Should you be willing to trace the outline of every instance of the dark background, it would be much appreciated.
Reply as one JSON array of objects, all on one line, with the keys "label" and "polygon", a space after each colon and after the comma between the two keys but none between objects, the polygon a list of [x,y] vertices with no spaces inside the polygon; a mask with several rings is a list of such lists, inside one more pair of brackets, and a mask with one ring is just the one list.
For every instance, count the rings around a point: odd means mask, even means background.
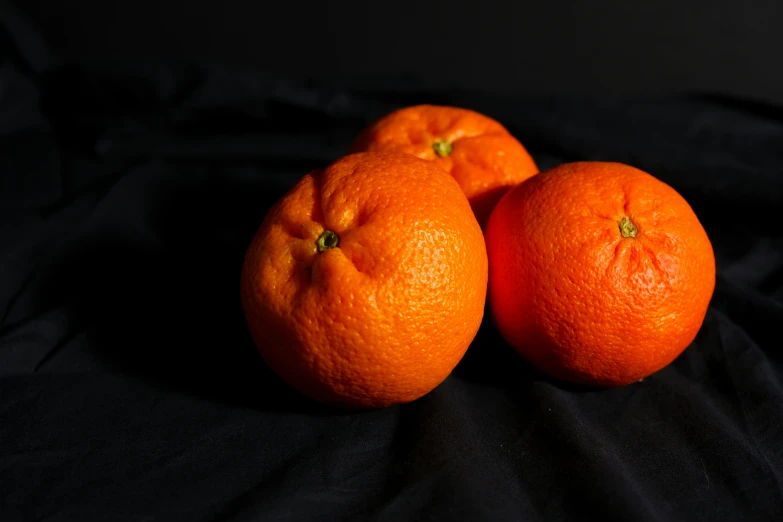
[{"label": "dark background", "polygon": [[122,57],[171,58],[253,66],[295,79],[354,89],[467,89],[510,94],[632,95],[704,92],[783,103],[783,68],[779,67],[783,42],[783,6],[776,0],[741,1],[737,0],[648,1],[600,0],[585,2],[559,0],[539,1],[483,0],[363,2],[331,0],[293,2],[181,0],[119,2],[99,0],[27,0],[15,2],[43,27],[48,42],[67,57]]}]

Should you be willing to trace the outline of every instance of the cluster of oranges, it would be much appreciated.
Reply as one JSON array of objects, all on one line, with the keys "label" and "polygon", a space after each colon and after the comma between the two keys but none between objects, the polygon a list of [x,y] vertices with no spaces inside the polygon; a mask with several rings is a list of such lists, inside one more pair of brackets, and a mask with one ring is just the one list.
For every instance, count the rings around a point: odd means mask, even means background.
[{"label": "cluster of oranges", "polygon": [[568,162],[541,173],[524,146],[494,119],[464,108],[422,105],[394,111],[362,130],[345,156],[303,177],[269,211],[248,248],[241,275],[241,299],[249,330],[265,362],[290,385],[315,400],[348,408],[374,408],[413,401],[438,386],[461,360],[482,323],[486,303],[503,338],[532,364],[551,377],[605,388],[633,383],[667,366],[691,343],[702,324],[715,285],[715,262],[710,241],[690,206],[674,189],[639,169],[615,162]]}]

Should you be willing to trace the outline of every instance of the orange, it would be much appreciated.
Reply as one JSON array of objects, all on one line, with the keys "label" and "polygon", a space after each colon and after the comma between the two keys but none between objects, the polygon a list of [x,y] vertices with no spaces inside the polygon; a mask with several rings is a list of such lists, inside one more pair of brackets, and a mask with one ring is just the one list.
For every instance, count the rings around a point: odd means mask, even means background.
[{"label": "orange", "polygon": [[621,386],[637,381],[667,366],[693,341],[703,321],[715,286],[715,261],[710,240],[688,203],[674,189],[641,170],[615,162],[579,162],[561,165],[533,177],[507,193],[493,211],[486,233],[490,270],[488,298],[496,326],[506,340],[535,367],[556,378],[594,386]]},{"label": "orange", "polygon": [[454,177],[468,198],[480,225],[484,227],[493,207],[504,193],[510,188],[538,172],[535,162],[523,145],[496,120],[475,111],[456,107],[432,105],[416,105],[397,110],[372,123],[359,134],[351,147],[351,151],[386,151],[403,152],[434,162]]},{"label": "orange", "polygon": [[482,232],[458,183],[432,163],[401,153],[358,153],[341,158],[324,169],[306,175],[270,209],[247,250],[241,277],[241,301],[251,336],[269,367],[297,390],[318,401],[348,408],[375,408],[408,402],[427,394],[449,375],[475,337],[483,316],[488,274],[488,262]]}]

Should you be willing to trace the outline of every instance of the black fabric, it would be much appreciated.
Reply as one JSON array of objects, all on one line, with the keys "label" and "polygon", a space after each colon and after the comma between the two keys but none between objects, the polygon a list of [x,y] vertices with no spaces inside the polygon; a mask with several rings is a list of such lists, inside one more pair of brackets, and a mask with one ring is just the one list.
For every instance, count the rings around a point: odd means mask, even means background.
[{"label": "black fabric", "polygon": [[[289,82],[255,70],[177,63],[56,63],[28,32],[4,29],[0,38],[0,520],[189,520],[461,520],[482,521],[519,520],[780,520],[783,509],[783,407],[780,324],[783,319],[783,112],[780,108],[718,98],[640,99],[531,99],[448,92],[411,94],[339,92]],[[713,242],[717,259],[717,289],[697,339],[673,364],[640,383],[614,390],[589,390],[554,381],[532,369],[501,339],[488,317],[463,361],[441,386],[415,403],[366,413],[335,412],[297,396],[263,365],[246,331],[238,300],[239,270],[245,248],[270,205],[303,174],[344,154],[355,132],[372,119],[398,106],[423,102],[461,105],[498,118],[527,146],[543,169],[573,159],[619,160],[645,169],[673,186],[692,204]]]}]

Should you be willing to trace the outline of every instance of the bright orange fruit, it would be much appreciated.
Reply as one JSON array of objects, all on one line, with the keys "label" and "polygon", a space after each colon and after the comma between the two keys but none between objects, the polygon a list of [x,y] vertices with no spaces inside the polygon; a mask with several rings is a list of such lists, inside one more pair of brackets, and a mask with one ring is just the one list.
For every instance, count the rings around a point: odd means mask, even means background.
[{"label": "bright orange fruit", "polygon": [[537,368],[557,378],[595,386],[617,386],[632,383],[667,366],[693,341],[704,319],[715,286],[715,260],[709,238],[690,206],[674,189],[641,170],[620,163],[580,162],[565,164],[534,176],[509,192],[499,201],[487,225],[486,240],[490,262],[489,299],[494,320],[503,337]]},{"label": "bright orange fruit", "polygon": [[408,402],[423,396],[442,382],[459,362],[477,332],[483,316],[488,274],[487,256],[482,232],[463,193],[452,177],[431,163],[405,154],[373,152],[347,155],[323,169],[304,176],[269,212],[247,250],[241,278],[241,299],[250,332],[265,362],[289,384],[314,400],[350,408],[373,408]]},{"label": "bright orange fruit", "polygon": [[403,152],[434,162],[454,177],[468,198],[480,225],[484,227],[493,207],[504,193],[510,188],[538,172],[538,168],[527,150],[497,121],[475,111],[456,107],[432,105],[417,105],[400,109],[381,118],[364,129],[356,138],[351,148],[351,152],[366,151],[386,151]]}]

